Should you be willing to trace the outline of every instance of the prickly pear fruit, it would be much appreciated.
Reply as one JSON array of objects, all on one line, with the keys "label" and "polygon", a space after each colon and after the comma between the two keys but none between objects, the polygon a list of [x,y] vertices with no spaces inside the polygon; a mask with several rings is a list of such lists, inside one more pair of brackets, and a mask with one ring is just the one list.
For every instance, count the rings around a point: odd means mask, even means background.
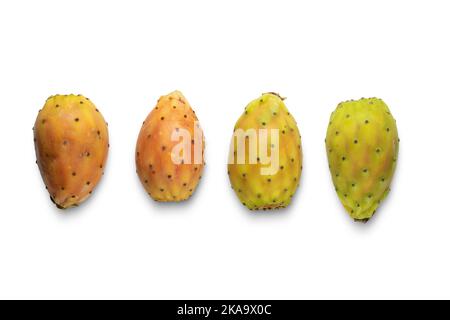
[{"label": "prickly pear fruit", "polygon": [[382,100],[376,98],[364,99],[357,101],[349,101],[341,103],[331,115],[326,138],[326,144],[329,166],[335,188],[340,200],[352,218],[356,220],[365,222],[372,217],[382,200],[387,196],[394,173],[399,149],[399,141],[396,122],[387,106]]},{"label": "prickly pear fruit", "polygon": [[204,166],[204,142],[203,133],[196,115],[188,102],[181,92],[175,91],[159,99],[157,105],[148,116],[144,122],[139,135],[136,148],[136,165],[138,175],[147,193],[156,201],[169,202],[177,202],[186,200],[191,197],[197,186],[201,177]]},{"label": "prickly pear fruit", "polygon": [[52,200],[58,208],[63,209],[79,205],[88,198],[98,183],[103,173],[108,155],[109,140],[107,124],[97,108],[89,99],[81,95],[57,95],[48,98],[43,108],[39,112],[33,130],[37,162],[44,182]]},{"label": "prickly pear fruit", "polygon": [[251,210],[262,210],[282,208],[288,206],[299,185],[302,168],[302,154],[301,137],[295,120],[289,112],[280,96],[273,93],[266,93],[259,98],[249,103],[245,109],[244,113],[236,123],[230,149],[228,172],[232,187],[242,204]]}]

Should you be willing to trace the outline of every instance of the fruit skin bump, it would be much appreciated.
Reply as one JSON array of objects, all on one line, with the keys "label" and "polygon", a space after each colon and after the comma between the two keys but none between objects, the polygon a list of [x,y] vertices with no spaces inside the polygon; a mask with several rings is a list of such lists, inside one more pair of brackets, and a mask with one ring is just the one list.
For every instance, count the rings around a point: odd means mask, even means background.
[{"label": "fruit skin bump", "polygon": [[390,185],[395,171],[399,148],[399,141],[396,123],[388,107],[381,99],[374,98],[364,99],[356,101],[347,101],[339,104],[335,111],[331,114],[325,142],[326,146],[330,171],[335,188],[340,200],[351,217],[357,221],[367,222],[373,215],[381,202],[390,191]]},{"label": "fruit skin bump", "polygon": [[77,206],[88,198],[102,177],[107,160],[109,145],[109,137],[107,124],[99,111],[89,99],[81,95],[56,95],[48,98],[43,108],[39,112],[33,130],[37,161],[43,180],[53,202],[61,209]]},{"label": "fruit skin bump", "polygon": [[[274,93],[267,93],[249,103],[244,112],[235,125],[233,137],[231,145],[228,168],[228,174],[232,187],[242,204],[251,210],[266,210],[283,208],[288,206],[299,185],[302,169],[302,152],[301,137],[295,120],[286,107],[281,97]],[[239,161],[237,132],[245,132],[245,161]],[[264,160],[266,154],[274,160],[275,154],[279,154],[276,169],[269,173],[263,171],[274,164]],[[252,152],[250,148],[252,138],[257,137],[258,152]],[[265,131],[260,129],[267,129],[267,141],[261,140],[261,134]],[[256,135],[251,136],[251,132],[255,132],[256,129]]]},{"label": "fruit skin bump", "polygon": [[[175,91],[167,95],[160,97],[156,106],[150,113],[143,124],[137,141],[135,158],[138,175],[146,191],[155,201],[168,202],[177,202],[189,199],[194,192],[201,178],[204,167],[204,137],[197,116],[186,99],[180,91]],[[172,139],[173,134],[184,133],[189,135],[183,138],[181,144],[187,143],[186,148],[182,153],[183,159],[177,162],[173,159],[177,146],[181,143],[179,139]]]}]

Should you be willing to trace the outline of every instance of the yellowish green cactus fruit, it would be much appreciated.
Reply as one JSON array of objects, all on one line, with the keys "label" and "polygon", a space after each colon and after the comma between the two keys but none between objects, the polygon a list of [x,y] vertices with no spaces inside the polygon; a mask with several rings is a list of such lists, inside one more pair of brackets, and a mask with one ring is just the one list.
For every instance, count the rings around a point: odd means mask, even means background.
[{"label": "yellowish green cactus fruit", "polygon": [[[232,187],[242,204],[251,210],[265,210],[283,208],[289,205],[298,187],[302,169],[302,150],[300,133],[295,120],[286,107],[281,97],[277,94],[267,93],[249,103],[244,112],[235,125],[228,166],[228,173]],[[240,151],[239,143],[245,147]]]},{"label": "yellowish green cactus fruit", "polygon": [[390,185],[395,171],[399,149],[399,140],[396,123],[388,107],[381,99],[374,98],[364,99],[356,101],[348,101],[340,103],[331,115],[325,141],[330,171],[335,188],[340,200],[351,217],[358,221],[367,221],[372,217],[382,200],[386,197],[390,190]]}]

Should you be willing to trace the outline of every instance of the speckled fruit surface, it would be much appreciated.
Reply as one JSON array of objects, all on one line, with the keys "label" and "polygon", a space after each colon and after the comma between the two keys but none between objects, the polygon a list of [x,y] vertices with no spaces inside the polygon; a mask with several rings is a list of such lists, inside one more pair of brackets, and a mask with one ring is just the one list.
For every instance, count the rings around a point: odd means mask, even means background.
[{"label": "speckled fruit surface", "polygon": [[[169,202],[176,202],[186,200],[192,196],[202,176],[204,165],[204,151],[205,145],[202,131],[197,116],[187,100],[180,91],[175,91],[160,98],[156,106],[150,113],[144,122],[139,135],[136,147],[136,163],[137,173],[147,193],[156,201]],[[192,156],[178,163],[173,160],[174,153],[181,140],[171,138],[180,133],[188,134],[188,140],[182,139],[188,144],[185,150]]]},{"label": "speckled fruit surface", "polygon": [[[247,104],[244,112],[235,125],[232,145],[228,167],[228,174],[232,187],[242,204],[251,210],[263,210],[283,208],[289,205],[299,185],[302,168],[302,152],[301,137],[295,120],[288,110],[283,100],[277,93],[267,93]],[[238,144],[236,132],[246,132],[245,141],[245,163],[239,163],[237,154]],[[267,174],[262,169],[272,166],[263,160],[260,147],[264,149],[263,155],[274,155],[278,153],[278,162],[273,174]],[[258,136],[257,143],[258,154],[251,154],[250,148],[252,131]],[[267,132],[267,140],[265,144],[259,135],[265,128]]]},{"label": "speckled fruit surface", "polygon": [[386,197],[390,190],[390,185],[394,175],[399,149],[399,140],[396,123],[388,107],[381,99],[374,98],[364,99],[356,101],[348,101],[341,103],[331,115],[326,137],[326,149],[329,163],[329,167],[335,188],[340,200],[351,217],[360,221],[366,221],[372,217],[382,200]]},{"label": "speckled fruit surface", "polygon": [[99,111],[89,99],[81,95],[56,95],[47,99],[45,105],[39,112],[33,130],[37,161],[43,180],[52,200],[59,208],[63,209],[79,205],[89,197],[100,180],[104,171],[108,154],[109,138],[107,124]]}]

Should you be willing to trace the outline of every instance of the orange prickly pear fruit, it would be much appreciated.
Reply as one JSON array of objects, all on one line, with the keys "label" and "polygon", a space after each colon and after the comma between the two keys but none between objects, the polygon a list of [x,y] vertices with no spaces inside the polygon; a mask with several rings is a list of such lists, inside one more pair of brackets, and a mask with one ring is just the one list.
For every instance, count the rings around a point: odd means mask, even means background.
[{"label": "orange prickly pear fruit", "polygon": [[109,139],[107,124],[99,111],[89,99],[81,95],[56,95],[47,99],[43,108],[39,112],[33,130],[37,162],[44,182],[52,200],[58,208],[63,209],[79,205],[89,197],[101,178],[104,171],[108,153]]},{"label": "orange prickly pear fruit", "polygon": [[160,98],[156,106],[150,113],[144,122],[139,135],[136,147],[136,161],[137,173],[146,191],[154,200],[164,202],[177,202],[187,200],[194,192],[201,178],[204,166],[204,142],[203,133],[196,115],[188,102],[181,92],[175,91]]}]

